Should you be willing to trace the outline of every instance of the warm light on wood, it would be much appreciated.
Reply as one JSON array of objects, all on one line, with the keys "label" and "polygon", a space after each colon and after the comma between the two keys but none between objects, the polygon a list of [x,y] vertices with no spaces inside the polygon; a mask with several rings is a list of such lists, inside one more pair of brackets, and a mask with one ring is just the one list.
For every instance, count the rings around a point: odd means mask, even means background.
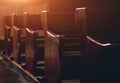
[{"label": "warm light on wood", "polygon": [[[29,2],[33,0],[31,0],[9,0],[10,2],[14,2],[18,3]],[[6,0],[6,1],[7,1],[8,0]]]},{"label": "warm light on wood", "polygon": [[46,1],[44,0],[0,0],[0,4],[38,4]]}]

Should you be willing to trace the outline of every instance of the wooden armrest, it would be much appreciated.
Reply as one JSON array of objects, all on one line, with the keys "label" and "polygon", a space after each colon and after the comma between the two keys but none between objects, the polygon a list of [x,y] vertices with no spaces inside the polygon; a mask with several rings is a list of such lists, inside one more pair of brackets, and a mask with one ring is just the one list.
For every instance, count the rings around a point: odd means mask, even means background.
[{"label": "wooden armrest", "polygon": [[37,32],[32,30],[28,28],[26,28],[26,31],[31,34],[37,36],[39,34]]},{"label": "wooden armrest", "polygon": [[87,36],[88,41],[90,41],[100,46],[105,46],[103,47],[107,46],[111,46],[113,44],[109,43],[104,43],[98,42],[98,41],[94,39],[89,36]]},{"label": "wooden armrest", "polygon": [[11,27],[6,25],[5,24],[6,29],[11,29]]},{"label": "wooden armrest", "polygon": [[34,33],[34,31],[30,30],[32,29],[26,28],[26,30],[30,33]]},{"label": "wooden armrest", "polygon": [[33,30],[29,28],[26,27],[26,29],[29,33],[33,34],[37,34],[39,36],[44,36],[44,31],[42,30]]},{"label": "wooden armrest", "polygon": [[47,37],[54,42],[57,42],[55,43],[59,44],[59,39],[60,35],[55,34],[48,31],[47,32]]},{"label": "wooden armrest", "polygon": [[17,30],[17,31],[21,29],[16,26],[13,26],[13,29]]}]

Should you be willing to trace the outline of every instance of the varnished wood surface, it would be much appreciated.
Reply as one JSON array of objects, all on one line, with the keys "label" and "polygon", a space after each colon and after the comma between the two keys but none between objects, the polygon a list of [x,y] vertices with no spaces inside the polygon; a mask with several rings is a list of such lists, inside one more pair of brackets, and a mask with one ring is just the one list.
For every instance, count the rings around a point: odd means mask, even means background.
[{"label": "varnished wood surface", "polygon": [[[49,82],[55,83],[58,81],[60,81],[62,79],[79,79],[80,75],[81,61],[80,61],[84,55],[85,49],[84,51],[86,44],[86,28],[85,23],[86,25],[85,14],[85,8],[80,8],[82,9],[77,9],[76,12],[53,12],[43,11],[41,15],[42,17],[43,29],[44,27],[45,33],[45,65],[46,69],[45,70],[47,78],[47,83],[51,83]],[[77,37],[77,40],[79,42],[72,42],[75,41],[76,40],[75,37]],[[78,54],[76,55],[75,51],[77,51]],[[73,52],[74,50],[74,55],[72,54]],[[70,54],[66,56],[65,54]],[[73,39],[70,39],[71,38]],[[71,44],[72,43],[72,46]],[[78,45],[75,45],[76,44]]]}]

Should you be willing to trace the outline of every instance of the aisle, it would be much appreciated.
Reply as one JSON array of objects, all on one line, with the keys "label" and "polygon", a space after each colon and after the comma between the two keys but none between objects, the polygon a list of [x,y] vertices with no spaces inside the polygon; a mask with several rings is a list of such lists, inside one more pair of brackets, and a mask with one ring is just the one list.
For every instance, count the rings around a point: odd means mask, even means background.
[{"label": "aisle", "polygon": [[22,69],[16,66],[18,65],[15,65],[11,62],[9,58],[3,57],[7,55],[0,55],[0,83],[40,83],[36,81],[38,80],[35,80],[28,75],[27,76],[27,72],[26,74],[23,70],[20,70]]}]

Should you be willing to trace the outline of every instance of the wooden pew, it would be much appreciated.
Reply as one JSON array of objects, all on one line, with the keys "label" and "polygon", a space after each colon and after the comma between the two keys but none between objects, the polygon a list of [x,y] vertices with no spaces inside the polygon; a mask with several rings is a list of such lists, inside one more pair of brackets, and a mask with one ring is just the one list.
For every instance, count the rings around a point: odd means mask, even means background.
[{"label": "wooden pew", "polygon": [[[118,74],[120,74],[118,65],[120,65],[120,60],[119,62],[120,56],[119,57],[120,53],[119,54],[120,47],[120,37],[119,39],[120,31],[120,26],[119,21],[120,23],[120,18],[119,13],[120,15],[120,10],[116,9],[88,9],[85,11],[87,11],[86,15],[87,19],[87,37],[89,44],[88,42],[87,54],[90,56],[87,56],[89,62],[88,62],[91,67],[87,68],[90,69],[91,69],[92,74],[86,75],[88,76],[87,78],[94,78],[95,83],[101,83],[116,82],[120,82]],[[94,77],[92,76],[94,73]],[[92,79],[88,79],[90,80]]]},{"label": "wooden pew", "polygon": [[5,45],[5,54],[9,56],[13,55],[12,54],[12,35],[11,35],[12,21],[11,16],[4,16],[4,31]]},{"label": "wooden pew", "polygon": [[41,20],[41,14],[26,14],[25,18],[26,16],[26,26],[31,29],[34,30],[44,30],[42,29]]},{"label": "wooden pew", "polygon": [[14,58],[13,56],[14,60],[15,61],[20,64],[21,64],[22,67],[25,67],[26,63],[25,65],[25,20],[24,15],[12,15],[13,25],[12,24],[12,29],[13,43],[13,54]]},{"label": "wooden pew", "polygon": [[45,70],[44,62],[45,64],[44,59],[44,34],[43,29],[41,23],[41,15],[39,14],[31,14],[33,15],[28,14],[26,17],[26,25],[27,23],[26,30],[26,58],[27,70],[29,70],[32,74],[33,72],[33,75],[37,76],[40,80],[41,82],[41,79],[45,77],[45,75],[44,68]]},{"label": "wooden pew", "polygon": [[85,13],[85,8],[79,8],[74,12],[52,12],[42,11],[42,24],[45,31],[45,70],[47,78],[47,83],[56,83],[60,81],[60,79],[80,79],[80,72],[81,64],[83,64],[81,60],[84,59],[81,57],[85,55],[85,51],[87,42],[86,33],[86,28],[85,23],[86,25],[85,18],[86,14]]},{"label": "wooden pew", "polygon": [[116,43],[120,43],[119,34],[120,29],[119,28],[120,24],[119,23],[120,19],[119,18],[120,10],[116,9],[92,9],[88,8],[87,11],[87,25],[88,35],[95,39],[99,41],[101,41],[105,43],[106,42]]}]

